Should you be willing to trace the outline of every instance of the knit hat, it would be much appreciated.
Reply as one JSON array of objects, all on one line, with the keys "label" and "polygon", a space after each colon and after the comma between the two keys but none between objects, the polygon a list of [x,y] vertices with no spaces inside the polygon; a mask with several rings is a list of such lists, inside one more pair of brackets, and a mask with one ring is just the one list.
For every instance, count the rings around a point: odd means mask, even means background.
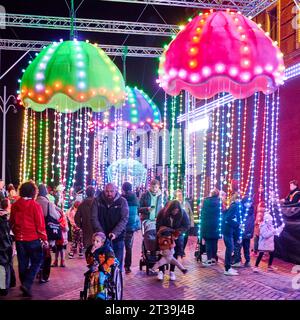
[{"label": "knit hat", "polygon": [[48,191],[45,185],[44,184],[40,184],[38,187],[38,196],[46,197],[48,193]]},{"label": "knit hat", "polygon": [[264,216],[264,222],[269,221],[273,221],[273,218],[271,214],[269,213],[265,213]]},{"label": "knit hat", "polygon": [[97,237],[99,237],[104,240],[106,240],[106,235],[102,232],[97,232],[93,234],[93,239]]},{"label": "knit hat", "polygon": [[122,190],[125,192],[132,191],[132,184],[128,182],[124,182],[122,186]]}]

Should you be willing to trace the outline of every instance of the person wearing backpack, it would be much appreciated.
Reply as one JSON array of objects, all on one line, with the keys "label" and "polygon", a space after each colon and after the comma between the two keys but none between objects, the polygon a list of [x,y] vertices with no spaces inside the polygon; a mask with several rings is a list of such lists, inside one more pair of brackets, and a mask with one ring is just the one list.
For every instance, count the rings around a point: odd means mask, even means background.
[{"label": "person wearing backpack", "polygon": [[[56,235],[54,232],[57,230],[54,225],[59,226],[60,213],[57,207],[49,199],[47,186],[41,183],[38,187],[38,195],[36,201],[41,207],[45,220],[46,229],[47,235],[49,241],[50,247],[43,246],[43,262],[40,269],[38,276],[40,283],[44,283],[49,281],[51,266],[51,255],[50,246],[54,252],[56,249],[55,244],[56,238],[60,237],[60,232]],[[54,229],[50,227],[54,227]]]}]

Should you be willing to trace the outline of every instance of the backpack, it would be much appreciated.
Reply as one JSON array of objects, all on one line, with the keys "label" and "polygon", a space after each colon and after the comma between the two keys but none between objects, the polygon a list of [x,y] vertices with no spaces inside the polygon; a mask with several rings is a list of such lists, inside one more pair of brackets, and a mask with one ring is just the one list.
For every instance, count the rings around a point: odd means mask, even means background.
[{"label": "backpack", "polygon": [[46,227],[46,229],[48,240],[58,240],[62,239],[62,231],[60,226],[60,222],[56,219],[51,216],[50,217],[49,208],[49,202],[48,204],[47,215],[45,219]]}]

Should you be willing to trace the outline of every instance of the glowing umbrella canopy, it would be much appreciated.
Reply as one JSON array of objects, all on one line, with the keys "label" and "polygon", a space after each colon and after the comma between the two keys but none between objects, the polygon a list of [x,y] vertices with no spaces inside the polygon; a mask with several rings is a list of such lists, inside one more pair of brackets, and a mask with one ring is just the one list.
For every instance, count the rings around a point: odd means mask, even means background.
[{"label": "glowing umbrella canopy", "polygon": [[[161,120],[161,114],[158,108],[155,104],[146,93],[142,90],[136,87],[132,88],[127,86],[126,89],[127,98],[122,108],[120,108],[118,112],[122,111],[122,121],[131,126],[138,125],[143,125],[147,123],[154,126],[160,124]],[[114,123],[116,119],[116,109],[112,108],[110,111],[109,122]]]},{"label": "glowing umbrella canopy", "polygon": [[118,107],[124,103],[125,97],[125,87],[123,78],[121,72],[101,48],[86,42],[78,41],[77,40],[54,43],[43,49],[36,57],[24,72],[21,82],[20,91],[20,97],[25,107],[30,107],[36,111],[42,111],[47,108],[52,108],[62,112],[74,112],[83,106],[90,107],[96,112],[101,111],[113,105]]},{"label": "glowing umbrella canopy", "polygon": [[107,169],[109,182],[113,182],[120,187],[122,183],[126,182],[130,182],[133,186],[133,188],[140,186],[146,182],[147,171],[143,164],[136,160],[130,158],[128,159],[120,159],[112,163]]},{"label": "glowing umbrella canopy", "polygon": [[200,14],[189,23],[185,27],[167,47],[160,61],[159,76],[161,85],[166,92],[171,95],[176,95],[182,90],[187,90],[194,96],[202,99],[211,97],[220,92],[229,92],[237,98],[244,98],[250,96],[255,92],[261,91],[267,94],[274,92],[283,81],[284,73],[283,55],[275,42],[254,22],[239,13],[226,11],[211,12],[210,13]]}]

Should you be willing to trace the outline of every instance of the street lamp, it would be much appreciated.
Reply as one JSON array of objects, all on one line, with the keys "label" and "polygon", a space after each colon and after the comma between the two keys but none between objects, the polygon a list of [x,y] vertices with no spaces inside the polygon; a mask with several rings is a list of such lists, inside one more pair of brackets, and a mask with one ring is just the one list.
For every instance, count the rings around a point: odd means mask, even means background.
[{"label": "street lamp", "polygon": [[[3,124],[2,149],[2,179],[5,184],[5,178],[6,158],[6,115],[8,111],[12,108],[14,113],[17,113],[17,109],[13,103],[17,103],[16,102],[16,99],[14,95],[9,95],[7,98],[6,91],[6,86],[4,86],[3,98],[1,95],[0,98],[0,109],[3,114]],[[13,102],[12,104],[10,101],[12,98]]]}]

